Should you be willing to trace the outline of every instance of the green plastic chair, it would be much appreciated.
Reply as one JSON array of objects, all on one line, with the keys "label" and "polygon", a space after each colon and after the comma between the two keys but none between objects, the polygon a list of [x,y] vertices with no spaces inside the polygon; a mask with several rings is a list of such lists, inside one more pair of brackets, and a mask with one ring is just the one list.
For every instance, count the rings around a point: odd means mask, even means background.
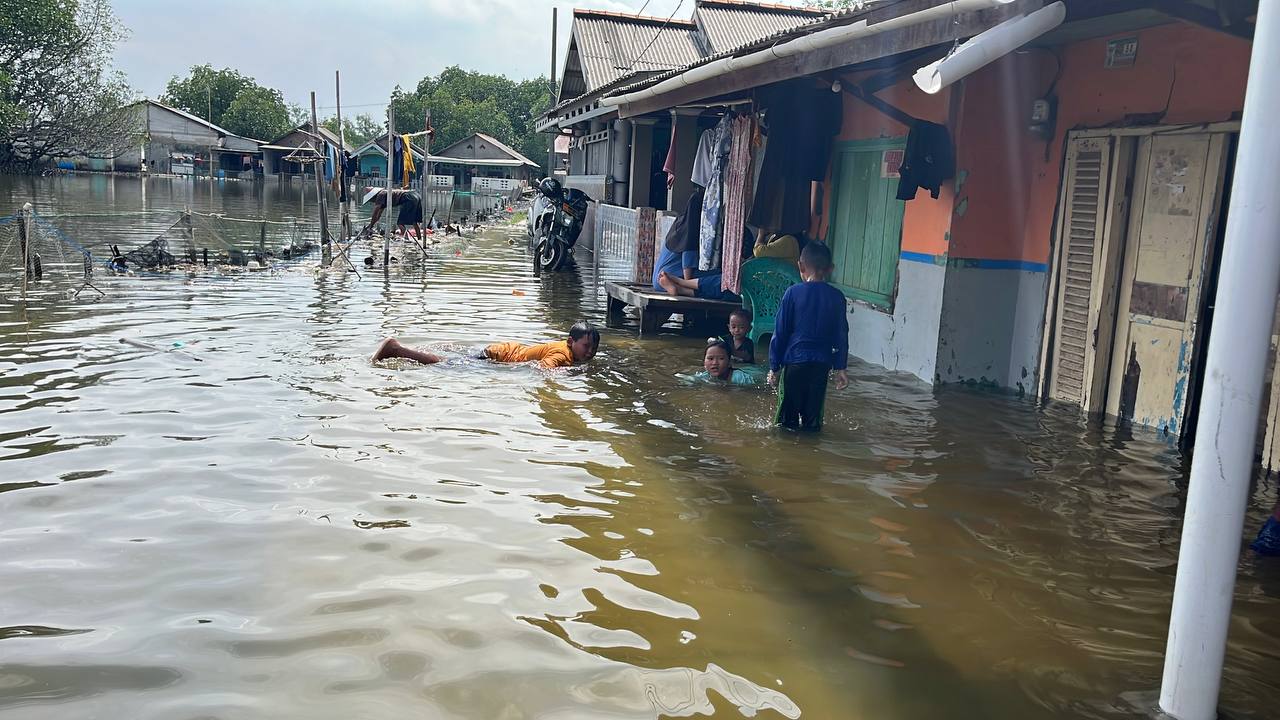
[{"label": "green plastic chair", "polygon": [[741,268],[741,292],[744,307],[752,313],[753,328],[751,335],[753,342],[759,345],[763,336],[774,334],[777,312],[784,294],[789,287],[802,281],[796,263],[774,258],[754,258],[744,263]]}]

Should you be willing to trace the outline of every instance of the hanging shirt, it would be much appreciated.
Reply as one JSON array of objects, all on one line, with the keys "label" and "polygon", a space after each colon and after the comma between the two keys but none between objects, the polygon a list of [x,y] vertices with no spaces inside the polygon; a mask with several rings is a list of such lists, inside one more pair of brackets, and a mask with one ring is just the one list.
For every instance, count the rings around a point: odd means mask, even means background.
[{"label": "hanging shirt", "polygon": [[489,359],[505,363],[517,363],[537,361],[545,368],[567,367],[574,365],[574,359],[568,341],[560,340],[531,346],[515,342],[492,344],[485,348],[485,354]]},{"label": "hanging shirt", "polygon": [[955,161],[954,148],[946,126],[922,120],[916,120],[910,131],[904,155],[903,163],[899,170],[900,178],[897,199],[906,201],[915,199],[918,187],[928,189],[933,199],[939,198],[941,184],[955,176]]},{"label": "hanging shirt", "polygon": [[838,370],[847,368],[848,342],[848,321],[844,296],[842,292],[826,282],[802,282],[787,289],[780,304],[775,321],[775,333],[770,344],[770,366],[775,372],[783,366],[804,363],[822,363]]},{"label": "hanging shirt", "polygon": [[706,189],[711,182],[715,161],[715,127],[701,133],[695,155],[691,177],[692,182]]}]

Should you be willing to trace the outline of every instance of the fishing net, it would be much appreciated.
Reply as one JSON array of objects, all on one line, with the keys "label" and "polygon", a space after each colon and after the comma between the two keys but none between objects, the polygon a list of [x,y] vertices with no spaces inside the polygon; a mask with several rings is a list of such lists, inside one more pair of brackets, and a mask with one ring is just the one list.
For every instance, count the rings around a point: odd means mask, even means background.
[{"label": "fishing net", "polygon": [[0,217],[0,296],[6,301],[25,300],[59,299],[76,295],[81,290],[92,286],[94,258],[89,252],[48,221],[35,215],[25,219],[22,215]]}]

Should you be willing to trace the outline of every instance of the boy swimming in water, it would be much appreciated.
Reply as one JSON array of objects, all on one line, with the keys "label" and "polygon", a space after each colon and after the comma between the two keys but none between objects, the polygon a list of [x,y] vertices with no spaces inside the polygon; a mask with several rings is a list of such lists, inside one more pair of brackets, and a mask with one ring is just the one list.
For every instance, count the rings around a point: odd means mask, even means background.
[{"label": "boy swimming in water", "polygon": [[[597,352],[600,340],[599,330],[585,321],[580,321],[571,328],[567,339],[535,345],[526,345],[514,342],[499,343],[486,346],[481,354],[481,358],[503,363],[517,363],[538,361],[542,368],[566,367],[589,361]],[[394,338],[388,338],[380,344],[371,358],[373,362],[390,358],[402,358],[425,364],[439,363],[445,358],[432,352],[405,347]]]}]

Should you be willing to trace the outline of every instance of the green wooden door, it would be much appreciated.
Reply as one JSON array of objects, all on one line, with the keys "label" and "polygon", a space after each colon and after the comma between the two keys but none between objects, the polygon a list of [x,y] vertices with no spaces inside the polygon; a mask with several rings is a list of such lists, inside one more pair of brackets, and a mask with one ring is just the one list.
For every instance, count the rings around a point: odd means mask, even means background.
[{"label": "green wooden door", "polygon": [[901,139],[841,143],[837,148],[833,178],[831,217],[828,234],[835,264],[832,280],[851,296],[882,307],[892,307],[899,258],[904,202],[896,199],[897,177],[884,177],[884,152],[904,147]]}]

